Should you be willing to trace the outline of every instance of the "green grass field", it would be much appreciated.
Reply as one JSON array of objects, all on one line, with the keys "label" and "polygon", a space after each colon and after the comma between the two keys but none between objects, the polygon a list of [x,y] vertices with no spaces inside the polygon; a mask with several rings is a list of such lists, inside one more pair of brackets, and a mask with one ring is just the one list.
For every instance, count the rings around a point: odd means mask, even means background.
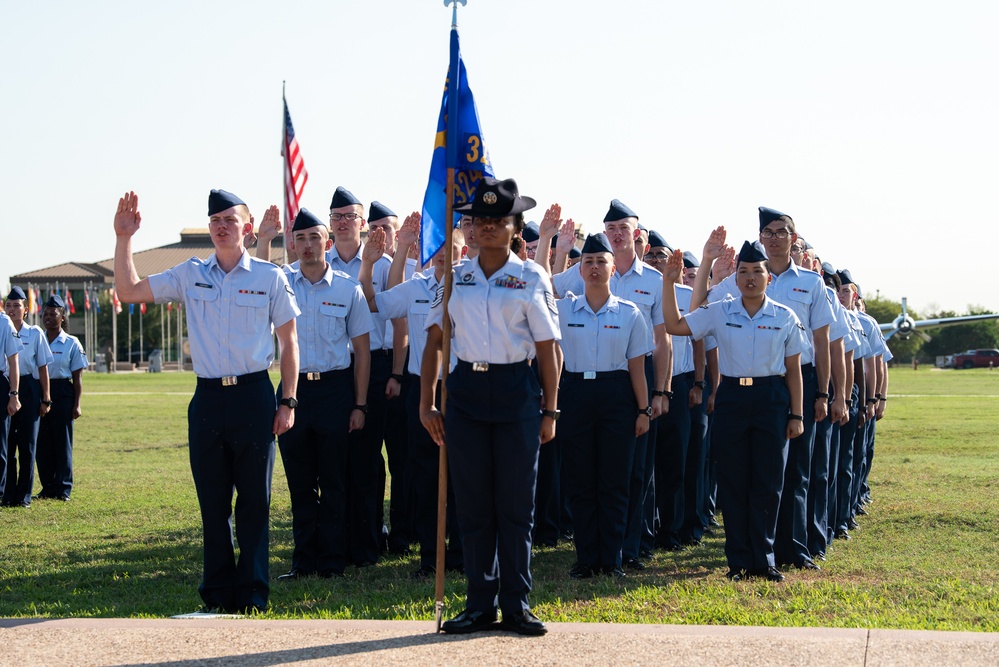
[{"label": "green grass field", "polygon": [[[656,553],[646,571],[618,582],[603,578],[577,582],[566,576],[575,558],[570,544],[536,550],[533,563],[535,612],[544,620],[652,623],[848,627],[999,631],[999,454],[995,435],[999,405],[999,372],[893,369],[888,414],[880,424],[871,483],[874,503],[849,542],[835,542],[820,573],[789,572],[783,585],[754,580],[732,584],[726,579],[721,533],[679,554]],[[187,459],[186,408],[195,383],[190,374],[85,375],[83,417],[76,423],[75,486],[72,502],[36,501],[30,509],[0,509],[0,616],[59,617],[161,617],[197,609],[201,561],[200,519]],[[272,506],[270,618],[334,618],[433,619],[433,582],[410,581],[417,557],[389,557],[373,569],[349,570],[344,581],[306,580],[285,584],[275,577],[289,568],[291,549],[290,503],[278,456]],[[447,584],[449,614],[462,609],[464,582],[451,575]]]}]

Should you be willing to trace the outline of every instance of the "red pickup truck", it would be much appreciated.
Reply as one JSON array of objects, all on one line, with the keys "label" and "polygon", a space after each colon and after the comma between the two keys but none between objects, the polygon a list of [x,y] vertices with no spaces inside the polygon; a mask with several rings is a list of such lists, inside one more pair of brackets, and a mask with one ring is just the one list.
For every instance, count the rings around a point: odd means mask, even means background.
[{"label": "red pickup truck", "polygon": [[969,350],[964,353],[954,355],[952,364],[954,368],[968,369],[979,367],[991,367],[995,366],[999,367],[999,350],[993,349],[981,349],[979,350]]}]

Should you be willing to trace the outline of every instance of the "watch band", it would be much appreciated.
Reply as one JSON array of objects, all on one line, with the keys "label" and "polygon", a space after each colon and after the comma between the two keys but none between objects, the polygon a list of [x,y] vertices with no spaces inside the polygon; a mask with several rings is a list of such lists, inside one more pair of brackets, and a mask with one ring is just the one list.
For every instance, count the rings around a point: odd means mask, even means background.
[{"label": "watch band", "polygon": [[362,413],[367,414],[368,412],[368,408],[367,404],[355,404],[352,409],[355,410],[361,411]]}]

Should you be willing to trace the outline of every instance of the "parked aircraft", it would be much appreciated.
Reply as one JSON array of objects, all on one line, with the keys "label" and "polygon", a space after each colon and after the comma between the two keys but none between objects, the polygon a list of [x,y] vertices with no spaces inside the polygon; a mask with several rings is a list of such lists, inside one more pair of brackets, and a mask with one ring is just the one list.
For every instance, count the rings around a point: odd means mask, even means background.
[{"label": "parked aircraft", "polygon": [[999,314],[987,314],[951,317],[922,320],[915,320],[907,311],[907,300],[904,296],[901,301],[902,311],[891,323],[883,323],[879,324],[881,331],[885,333],[885,339],[897,335],[903,339],[908,339],[913,333],[926,341],[932,338],[920,329],[936,328],[972,322],[999,318]]}]

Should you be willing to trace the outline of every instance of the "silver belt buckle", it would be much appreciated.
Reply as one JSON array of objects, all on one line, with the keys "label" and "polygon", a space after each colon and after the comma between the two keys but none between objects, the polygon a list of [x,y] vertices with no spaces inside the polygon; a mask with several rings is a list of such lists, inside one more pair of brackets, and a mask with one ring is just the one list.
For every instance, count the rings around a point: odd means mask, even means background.
[{"label": "silver belt buckle", "polygon": [[234,376],[225,376],[221,378],[222,386],[228,387],[229,386],[233,386],[237,385],[238,381],[238,377],[233,375]]},{"label": "silver belt buckle", "polygon": [[750,378],[739,378],[739,385],[742,386],[753,386],[753,378],[749,377]]},{"label": "silver belt buckle", "polygon": [[321,379],[321,372],[308,372],[306,375],[306,379],[309,381],[317,381]]},{"label": "silver belt buckle", "polygon": [[586,380],[591,380],[596,379],[596,371],[586,371],[584,372],[583,373],[583,379]]},{"label": "silver belt buckle", "polygon": [[476,372],[487,372],[489,369],[489,362],[472,362],[472,370]]}]

